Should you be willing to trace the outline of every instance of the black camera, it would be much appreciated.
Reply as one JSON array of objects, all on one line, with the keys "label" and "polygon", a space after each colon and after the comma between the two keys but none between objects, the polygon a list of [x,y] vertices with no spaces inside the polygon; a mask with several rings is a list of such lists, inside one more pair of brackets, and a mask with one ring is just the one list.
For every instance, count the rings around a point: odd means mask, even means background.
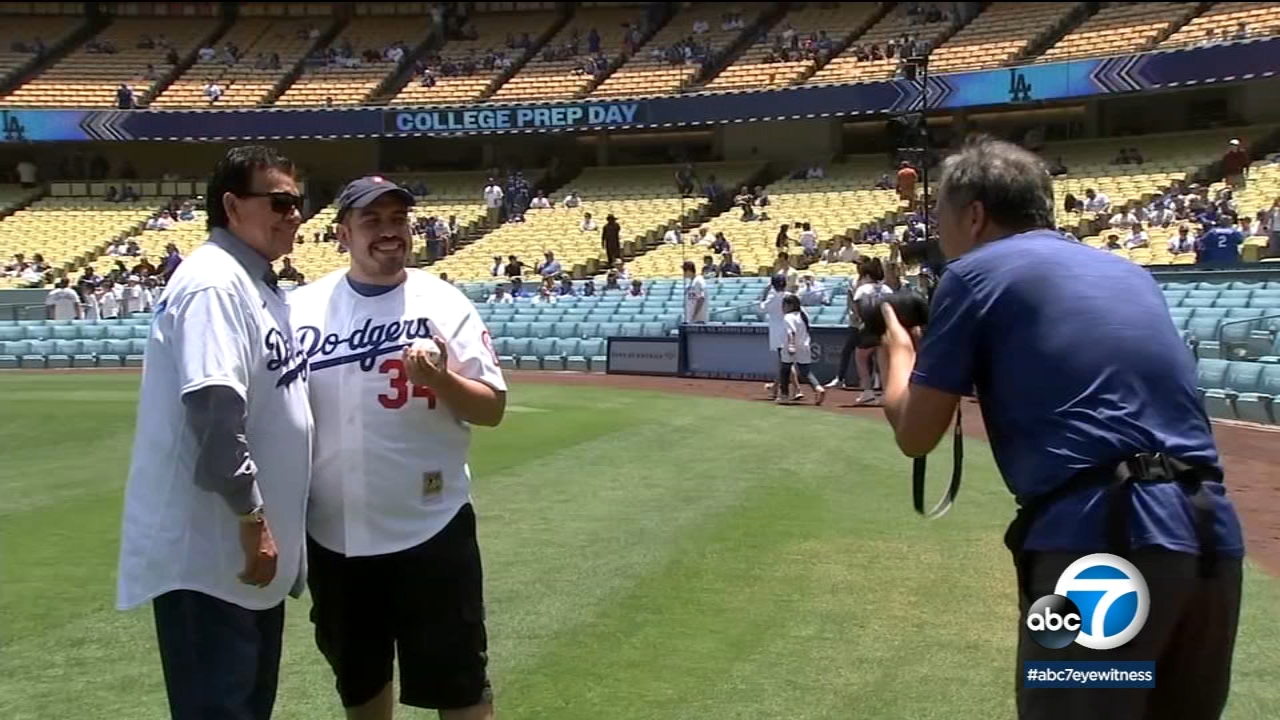
[{"label": "black camera", "polygon": [[882,304],[888,304],[894,309],[901,324],[907,329],[927,325],[929,318],[929,302],[924,296],[912,290],[901,290],[892,294],[879,296],[867,296],[857,302],[855,308],[862,323],[862,332],[868,336],[881,337],[886,331],[885,322],[881,308]]},{"label": "black camera", "polygon": [[917,240],[904,243],[900,247],[900,255],[902,264],[907,266],[920,265],[929,267],[936,272],[947,263],[937,238],[934,237],[926,240]]}]

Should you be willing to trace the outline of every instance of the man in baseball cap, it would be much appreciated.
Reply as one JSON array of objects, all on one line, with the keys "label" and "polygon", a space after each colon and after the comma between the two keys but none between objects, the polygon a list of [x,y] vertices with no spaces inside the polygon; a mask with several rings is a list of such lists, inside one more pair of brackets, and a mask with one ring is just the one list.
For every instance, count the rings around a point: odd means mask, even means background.
[{"label": "man in baseball cap", "polygon": [[394,193],[393,197],[403,203],[405,208],[414,206],[415,198],[412,193],[390,180],[381,176],[372,175],[363,177],[352,181],[342,190],[337,200],[338,210],[336,221],[341,223],[349,210],[365,208],[388,193]]}]

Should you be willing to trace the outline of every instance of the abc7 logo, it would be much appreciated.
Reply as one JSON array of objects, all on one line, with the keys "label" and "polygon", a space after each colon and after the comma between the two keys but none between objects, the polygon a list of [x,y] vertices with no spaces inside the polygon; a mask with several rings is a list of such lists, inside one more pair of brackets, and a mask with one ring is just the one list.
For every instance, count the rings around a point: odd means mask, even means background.
[{"label": "abc7 logo", "polygon": [[1028,610],[1024,623],[1032,640],[1044,648],[1061,649],[1074,643],[1093,650],[1108,650],[1120,647],[1134,638],[1146,623],[1150,601],[1148,587],[1141,573],[1127,560],[1110,554],[1100,553],[1090,555],[1073,562],[1059,577],[1053,594],[1040,597]]}]

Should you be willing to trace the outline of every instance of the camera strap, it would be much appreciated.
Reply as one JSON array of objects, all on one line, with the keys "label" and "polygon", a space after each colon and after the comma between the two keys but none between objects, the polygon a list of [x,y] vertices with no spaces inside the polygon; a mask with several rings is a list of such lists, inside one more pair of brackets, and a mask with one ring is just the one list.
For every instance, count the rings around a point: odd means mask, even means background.
[{"label": "camera strap", "polygon": [[926,462],[927,458],[923,456],[913,459],[913,501],[916,512],[928,519],[935,519],[945,515],[953,504],[960,489],[963,466],[962,412],[963,398],[957,404],[954,428],[953,449],[953,468],[949,484],[945,494],[931,510],[925,511]]}]

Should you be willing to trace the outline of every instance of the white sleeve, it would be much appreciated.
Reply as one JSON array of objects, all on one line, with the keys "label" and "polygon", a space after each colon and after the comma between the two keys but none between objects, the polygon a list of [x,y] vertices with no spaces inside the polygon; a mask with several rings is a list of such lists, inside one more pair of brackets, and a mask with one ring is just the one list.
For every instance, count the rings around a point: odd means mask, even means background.
[{"label": "white sleeve", "polygon": [[490,334],[482,319],[472,305],[468,301],[465,314],[451,338],[447,341],[449,357],[449,368],[466,378],[481,382],[498,391],[506,391],[507,387],[499,365],[497,355],[493,347]]},{"label": "white sleeve", "polygon": [[207,288],[184,296],[166,310],[173,328],[171,347],[178,373],[181,395],[212,385],[229,386],[246,400],[250,365],[249,357],[250,330],[242,311],[243,303],[237,302],[230,292],[219,288]]}]

